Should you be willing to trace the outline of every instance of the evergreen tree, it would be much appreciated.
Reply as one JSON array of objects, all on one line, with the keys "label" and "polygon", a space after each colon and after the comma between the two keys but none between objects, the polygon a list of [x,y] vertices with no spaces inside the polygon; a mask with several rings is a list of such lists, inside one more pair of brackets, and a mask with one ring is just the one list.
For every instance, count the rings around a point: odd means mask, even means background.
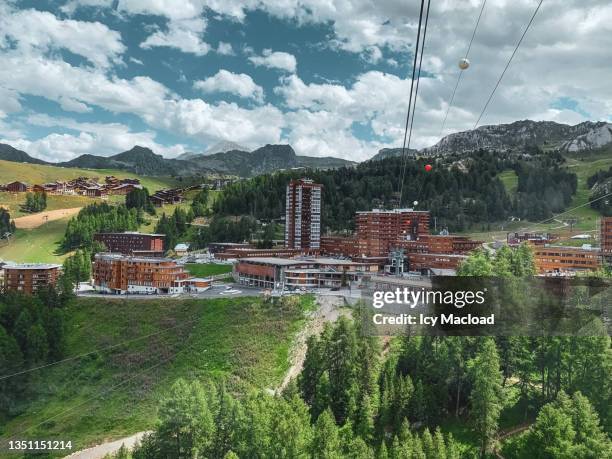
[{"label": "evergreen tree", "polygon": [[475,358],[471,363],[472,377],[471,414],[474,420],[475,429],[480,441],[481,456],[488,452],[491,447],[497,432],[499,416],[503,405],[503,397],[498,353],[494,341],[490,338],[482,338],[481,347]]},{"label": "evergreen tree", "polygon": [[312,459],[341,459],[342,455],[338,429],[335,422],[334,416],[330,409],[326,409],[317,419],[314,428],[314,436],[311,451]]},{"label": "evergreen tree", "polygon": [[3,239],[15,233],[15,225],[13,220],[12,222],[9,211],[3,208],[0,208],[0,239]]},{"label": "evergreen tree", "polygon": [[383,440],[380,445],[377,456],[377,459],[389,459],[389,455],[387,449],[385,441]]}]

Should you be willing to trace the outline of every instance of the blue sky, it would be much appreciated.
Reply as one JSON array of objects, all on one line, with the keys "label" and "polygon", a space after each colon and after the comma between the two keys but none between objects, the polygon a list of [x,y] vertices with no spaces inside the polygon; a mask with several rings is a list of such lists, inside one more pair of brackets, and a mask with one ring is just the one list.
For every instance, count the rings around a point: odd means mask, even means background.
[{"label": "blue sky", "polygon": [[[256,0],[120,0],[0,1],[0,140],[49,161],[63,161],[85,153],[111,155],[139,143],[171,158],[187,151],[202,152],[219,141],[233,141],[252,149],[268,143],[290,143],[299,154],[364,160],[384,147],[398,146],[402,138],[419,2],[390,1]],[[550,0],[534,25],[482,124],[508,122],[525,118],[554,120],[573,124],[588,119],[611,120],[612,107],[610,85],[604,85],[612,44],[609,31],[612,8],[603,1],[582,2]],[[455,64],[464,51],[480,1],[436,2],[432,9],[429,35],[415,122],[414,147],[435,144],[458,70]],[[472,127],[487,94],[536,3],[532,0],[510,2],[490,0],[470,55],[473,63],[460,88],[444,134]]]}]

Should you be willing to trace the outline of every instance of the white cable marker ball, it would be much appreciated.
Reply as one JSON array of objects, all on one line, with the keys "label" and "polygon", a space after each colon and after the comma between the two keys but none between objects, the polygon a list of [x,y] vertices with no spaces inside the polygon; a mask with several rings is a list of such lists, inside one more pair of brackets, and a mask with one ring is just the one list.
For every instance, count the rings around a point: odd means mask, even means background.
[{"label": "white cable marker ball", "polygon": [[470,61],[466,58],[463,58],[459,60],[459,68],[462,70],[466,70],[470,65]]}]

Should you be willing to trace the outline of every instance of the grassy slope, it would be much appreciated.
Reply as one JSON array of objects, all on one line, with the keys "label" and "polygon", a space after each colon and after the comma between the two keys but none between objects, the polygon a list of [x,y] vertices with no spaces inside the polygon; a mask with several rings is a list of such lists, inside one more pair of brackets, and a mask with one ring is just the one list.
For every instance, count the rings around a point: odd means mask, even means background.
[{"label": "grassy slope", "polygon": [[190,274],[197,277],[206,277],[208,276],[229,273],[232,271],[232,265],[227,265],[211,263],[207,264],[192,264],[191,263],[184,265]]},{"label": "grassy slope", "polygon": [[67,180],[76,178],[80,176],[95,177],[103,178],[108,175],[113,175],[119,178],[139,178],[144,186],[148,188],[150,192],[163,188],[175,185],[176,181],[167,177],[145,177],[123,171],[107,169],[87,169],[67,168],[52,166],[27,164],[0,160],[0,183],[7,183],[17,180],[23,181],[31,185],[36,184],[40,184],[56,180]]},{"label": "grassy slope", "polygon": [[[26,164],[0,160],[0,183],[6,183],[16,180],[20,180],[30,184],[37,184],[49,182],[55,180],[67,180],[83,176],[103,178],[107,175],[113,175],[119,178],[139,178],[142,184],[152,192],[159,189],[178,185],[174,179],[167,177],[145,177],[123,171],[102,169],[98,170],[88,169],[65,168],[52,166]],[[0,246],[0,259],[22,262],[60,262],[64,258],[54,255],[56,245],[63,236],[68,219],[62,219],[47,224],[33,230],[17,230],[13,241],[7,246]],[[101,200],[78,196],[60,196],[48,195],[48,210],[81,207]],[[0,193],[0,206],[9,208],[12,218],[28,215],[20,211],[20,206],[25,200],[25,194]],[[124,201],[124,196],[110,196],[109,202],[120,202]],[[154,224],[142,229],[151,232],[154,228]]]},{"label": "grassy slope", "polygon": [[37,228],[29,230],[18,230],[8,245],[0,245],[0,259],[8,260],[16,262],[60,262],[66,256],[59,256],[55,254],[59,242],[64,234],[68,219],[67,218],[49,222]]},{"label": "grassy slope", "polygon": [[498,176],[501,181],[506,189],[507,193],[512,196],[516,193],[518,186],[518,177],[514,171],[515,170],[506,170],[498,175]]},{"label": "grassy slope", "polygon": [[[131,301],[99,298],[79,299],[69,310],[69,334],[67,356],[77,355],[178,325],[175,329],[153,337],[35,372],[36,380],[20,408],[25,412],[0,429],[0,438],[15,434],[19,437],[72,439],[79,447],[110,438],[118,438],[154,426],[157,403],[177,378],[227,379],[230,390],[241,392],[253,388],[269,388],[277,385],[288,368],[290,341],[304,321],[303,311],[313,308],[312,297],[304,297],[292,308],[268,304],[258,298],[241,298],[206,300],[161,300]],[[32,426],[25,437],[19,433]]]},{"label": "grassy slope", "polygon": [[[98,202],[101,200],[82,196],[47,195],[47,207],[45,210],[50,211],[54,210],[81,207],[85,206],[93,202]],[[0,192],[0,205],[8,209],[12,218],[17,218],[23,216],[31,215],[33,214],[21,211],[21,206],[25,201],[25,193],[14,193]]]},{"label": "grassy slope", "polygon": [[[568,208],[573,210],[560,216],[559,220],[574,218],[578,220],[574,227],[573,234],[581,233],[596,234],[596,227],[600,214],[585,204],[589,201],[590,191],[586,185],[587,178],[599,170],[608,170],[612,165],[612,149],[606,151],[602,151],[589,155],[567,155],[567,168],[578,176],[578,185],[577,192]],[[506,222],[493,224],[491,232],[481,232],[473,229],[466,233],[471,236],[486,241],[505,239],[507,231],[518,231],[526,229],[544,231],[548,231],[559,234],[565,239],[558,242],[563,245],[569,245],[580,246],[585,243],[593,243],[595,240],[574,240],[568,239],[570,235],[569,228],[565,228],[562,223],[555,221],[544,224],[535,224],[531,222]],[[507,190],[511,195],[517,190],[518,178],[513,171],[505,171],[498,175]]]}]

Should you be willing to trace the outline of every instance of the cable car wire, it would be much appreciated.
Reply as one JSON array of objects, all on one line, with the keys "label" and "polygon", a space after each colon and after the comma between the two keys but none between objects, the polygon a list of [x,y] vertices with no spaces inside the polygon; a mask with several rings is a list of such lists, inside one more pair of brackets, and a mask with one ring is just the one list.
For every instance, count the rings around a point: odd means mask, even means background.
[{"label": "cable car wire", "polygon": [[[419,87],[421,70],[425,46],[428,22],[430,7],[431,0],[428,1],[425,24],[424,28],[420,59],[415,93],[415,100],[412,109],[411,122],[408,136],[407,147],[409,152],[411,140],[414,120],[415,116],[415,110]],[[425,179],[425,177],[420,186],[415,198],[415,202],[419,201]],[[400,193],[400,208],[401,206],[401,197],[403,193]],[[403,186],[403,180],[402,182],[402,188]],[[407,160],[406,163],[407,166]]]},{"label": "cable car wire", "polygon": [[[400,175],[399,194],[399,205],[401,208],[402,197],[407,163],[406,148],[408,136],[408,132],[410,127],[411,113],[414,114],[413,103],[413,92],[415,79],[417,75],[416,73],[417,59],[419,55],[423,13],[425,2],[425,0],[421,0],[421,4],[419,17],[419,21],[417,33],[417,38],[413,63],[409,102],[406,119],[405,129],[402,147],[401,164],[402,170]],[[420,71],[422,60],[422,52],[419,64],[419,69],[418,74],[420,77]],[[416,107],[416,96],[415,94],[414,104]],[[428,12],[429,10],[429,4],[431,0],[428,0]]]},{"label": "cable car wire", "polygon": [[400,174],[399,193],[399,202],[401,207],[401,197],[403,190],[403,185],[405,174],[405,164],[406,160],[405,155],[405,148],[407,139],[407,135],[409,127],[409,121],[411,112],[413,89],[414,80],[416,75],[416,68],[422,24],[422,18],[425,0],[421,0],[418,29],[417,32],[417,37],[413,61],[412,74],[409,99],[409,104],[407,110],[406,120],[402,148],[400,165],[402,169]]},{"label": "cable car wire", "polygon": [[522,42],[533,22],[544,0],[540,0],[531,17],[516,46],[504,68],[492,91],[487,100],[480,114],[473,127],[474,130],[478,125],[502,80],[505,74],[518,50]]},{"label": "cable car wire", "polygon": [[23,370],[10,374],[0,376],[0,381],[2,381],[16,376],[25,374],[64,363],[82,358],[96,353],[114,349],[121,346],[142,340],[170,331],[183,326],[195,323],[201,319],[197,318],[192,320],[186,321],[170,327],[145,335],[127,340],[111,345],[84,353],[72,356],[59,360],[35,367]]},{"label": "cable car wire", "polygon": [[165,358],[154,364],[144,369],[134,373],[128,378],[103,390],[98,392],[92,396],[77,404],[52,416],[37,424],[31,426],[19,432],[16,436],[21,435],[46,423],[72,411],[102,396],[110,393],[122,386],[142,375],[168,362],[180,354],[193,347],[197,343],[193,343],[190,345],[185,345],[178,351],[170,354],[170,356]]},{"label": "cable car wire", "polygon": [[[463,72],[463,68],[459,72],[453,91],[448,105],[438,137],[441,139],[446,123],[450,110],[453,105],[456,92],[461,80]],[[477,20],[475,24],[469,44],[466,52],[464,58],[467,59],[469,55],[478,27],[486,5],[487,0],[484,0],[481,7]]]}]

